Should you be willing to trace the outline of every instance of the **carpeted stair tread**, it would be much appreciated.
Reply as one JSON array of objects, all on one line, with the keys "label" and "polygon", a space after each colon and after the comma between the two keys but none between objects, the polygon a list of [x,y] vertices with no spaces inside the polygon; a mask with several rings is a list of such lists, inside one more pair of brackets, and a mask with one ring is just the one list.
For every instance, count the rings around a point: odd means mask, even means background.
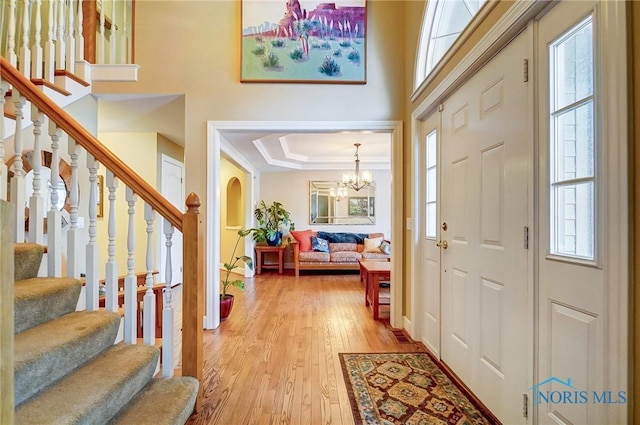
[{"label": "carpeted stair tread", "polygon": [[36,277],[40,267],[44,251],[44,247],[40,245],[32,243],[16,243],[14,246],[14,257],[15,261],[14,274],[14,280],[18,281],[21,280]]},{"label": "carpeted stair tread", "polygon": [[18,405],[65,375],[78,366],[90,360],[112,345],[116,338],[120,322],[120,317],[117,313],[102,311],[80,311],[71,313],[15,335],[14,358],[15,384],[15,404]]},{"label": "carpeted stair tread", "polygon": [[[123,345],[112,347],[96,358],[17,408],[15,414],[15,424],[61,425],[66,424],[91,424],[106,423],[118,413],[151,379],[159,358],[159,351],[155,346],[141,345]],[[171,398],[163,399],[163,403],[172,403]]]},{"label": "carpeted stair tread", "polygon": [[82,286],[78,280],[70,278],[31,278],[16,281],[14,285],[15,309],[14,313],[15,333],[19,333],[33,327],[75,311]]},{"label": "carpeted stair tread", "polygon": [[155,378],[113,419],[108,424],[113,425],[146,424],[163,425],[183,425],[193,412],[199,383],[194,377],[177,377],[175,378]]}]

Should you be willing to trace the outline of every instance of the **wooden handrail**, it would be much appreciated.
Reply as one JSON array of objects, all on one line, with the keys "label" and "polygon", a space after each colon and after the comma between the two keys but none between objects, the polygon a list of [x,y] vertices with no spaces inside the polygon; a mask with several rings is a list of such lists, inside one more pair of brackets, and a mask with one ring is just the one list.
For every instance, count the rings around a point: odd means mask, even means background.
[{"label": "wooden handrail", "polygon": [[183,214],[160,194],[157,190],[144,180],[74,119],[65,111],[45,96],[24,76],[9,63],[5,58],[0,56],[0,72],[3,79],[12,85],[14,89],[36,106],[39,110],[51,119],[65,132],[80,145],[96,158],[101,164],[114,173],[117,178],[129,187],[141,198],[150,205],[157,212],[170,222],[177,229],[182,231],[183,225],[182,220]]},{"label": "wooden handrail", "polygon": [[26,78],[15,69],[4,57],[0,57],[0,72],[3,79],[47,116],[118,178],[183,234],[183,295],[182,375],[195,377],[200,383],[195,409],[200,409],[202,405],[203,353],[204,283],[204,264],[201,220],[199,216],[200,201],[196,193],[190,193],[186,200],[187,212],[183,214],[163,197],[157,190],[139,176],[60,107],[45,96]]}]

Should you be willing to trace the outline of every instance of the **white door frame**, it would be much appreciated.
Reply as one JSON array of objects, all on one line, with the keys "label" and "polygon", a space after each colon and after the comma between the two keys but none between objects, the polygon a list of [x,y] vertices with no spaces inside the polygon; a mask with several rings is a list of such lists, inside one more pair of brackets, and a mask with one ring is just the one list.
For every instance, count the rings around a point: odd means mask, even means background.
[{"label": "white door frame", "polygon": [[[392,285],[390,322],[392,327],[402,327],[403,282],[402,275],[404,260],[402,255],[403,209],[403,139],[402,121],[207,121],[207,219],[206,242],[208,249],[208,259],[206,269],[205,328],[212,329],[219,325],[219,302],[218,265],[220,261],[220,242],[216,234],[220,226],[220,185],[219,172],[221,151],[238,162],[233,156],[233,148],[222,136],[223,131],[247,131],[283,133],[291,132],[300,133],[311,133],[335,131],[371,131],[389,133],[392,141],[391,154],[391,203],[392,207],[391,222],[391,240],[396,242],[396,255],[392,255]],[[247,184],[247,205],[253,205],[259,196],[259,189],[254,178],[259,173],[251,171],[245,159],[240,165],[248,170],[251,184]],[[251,227],[253,221],[252,208],[246,208],[245,227]],[[246,252],[251,252],[251,244]]]},{"label": "white door frame", "polygon": [[[162,182],[162,175],[164,172],[163,164],[166,162],[171,163],[182,169],[182,196],[183,202],[175,207],[184,213],[186,207],[184,203],[185,185],[184,181],[185,171],[185,165],[183,161],[180,161],[166,154],[162,153],[160,159],[161,168],[160,169],[161,176],[160,177],[160,186]],[[163,229],[160,229],[159,234],[161,237],[157,237],[158,249],[157,254],[158,256],[156,264],[160,265],[159,270],[158,282],[166,282],[165,275],[165,263],[162,261],[166,259],[165,240]],[[165,187],[160,187],[161,194],[166,197],[165,191]],[[182,247],[180,253],[182,260]],[[173,279],[172,284],[177,283]],[[181,261],[181,268],[183,265],[183,261]],[[165,253],[165,258],[161,255]]]}]

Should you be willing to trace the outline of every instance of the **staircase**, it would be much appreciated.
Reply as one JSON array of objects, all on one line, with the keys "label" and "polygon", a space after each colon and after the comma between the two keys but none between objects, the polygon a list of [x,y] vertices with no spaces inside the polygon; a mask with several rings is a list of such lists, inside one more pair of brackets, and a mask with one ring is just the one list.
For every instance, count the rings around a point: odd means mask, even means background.
[{"label": "staircase", "polygon": [[[7,26],[0,43],[0,185],[0,417],[0,424],[95,423],[167,424],[183,423],[191,412],[201,407],[202,397],[204,290],[204,246],[199,197],[194,193],[187,195],[185,213],[162,196],[151,182],[145,181],[63,108],[91,92],[92,81],[136,81],[138,67],[133,62],[132,30],[134,1],[110,2],[110,12],[105,10],[105,3],[92,0],[45,1],[9,0],[0,21]],[[172,280],[172,256],[180,255],[184,266],[181,282]],[[171,289],[181,283],[182,317],[174,320],[175,301]],[[164,289],[154,286],[154,270],[164,270]],[[176,232],[182,235],[182,253],[172,244]],[[157,240],[165,247],[161,259],[154,256]],[[162,332],[161,354],[154,345]],[[172,378],[178,367],[185,378]],[[160,367],[163,379],[153,378]],[[145,236],[135,232],[143,227]]]},{"label": "staircase", "polygon": [[194,409],[198,388],[198,381],[191,377],[153,378],[159,362],[159,349],[152,345],[114,344],[121,319],[119,314],[107,311],[75,311],[82,285],[78,280],[71,278],[36,278],[44,251],[41,245],[27,243],[15,244],[15,284],[14,288],[15,310],[14,373],[15,385],[15,424],[22,424],[168,424],[184,424]]}]

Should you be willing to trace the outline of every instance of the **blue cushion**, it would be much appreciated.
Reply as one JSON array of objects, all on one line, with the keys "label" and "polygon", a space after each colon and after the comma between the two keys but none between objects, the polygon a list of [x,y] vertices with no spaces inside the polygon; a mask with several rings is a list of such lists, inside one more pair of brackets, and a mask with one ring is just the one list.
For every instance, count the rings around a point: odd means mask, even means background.
[{"label": "blue cushion", "polygon": [[387,255],[390,255],[391,253],[391,245],[389,242],[383,241],[380,246],[380,251]]},{"label": "blue cushion", "polygon": [[329,251],[329,243],[327,240],[317,237],[313,236],[311,237],[312,249],[313,251],[324,252],[328,253]]},{"label": "blue cushion", "polygon": [[349,243],[364,244],[364,239],[368,238],[368,234],[355,233],[339,232],[325,232],[319,231],[317,237],[326,240],[330,243]]}]

